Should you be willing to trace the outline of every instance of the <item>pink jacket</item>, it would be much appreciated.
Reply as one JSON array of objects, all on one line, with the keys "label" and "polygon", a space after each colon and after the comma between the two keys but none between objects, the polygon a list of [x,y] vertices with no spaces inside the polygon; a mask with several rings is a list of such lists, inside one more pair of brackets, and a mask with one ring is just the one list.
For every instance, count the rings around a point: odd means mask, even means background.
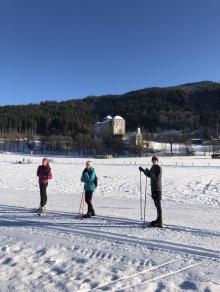
[{"label": "pink jacket", "polygon": [[52,179],[52,173],[50,167],[49,169],[42,165],[40,165],[37,170],[37,175],[39,178],[39,183],[42,184],[47,184],[49,179]]}]

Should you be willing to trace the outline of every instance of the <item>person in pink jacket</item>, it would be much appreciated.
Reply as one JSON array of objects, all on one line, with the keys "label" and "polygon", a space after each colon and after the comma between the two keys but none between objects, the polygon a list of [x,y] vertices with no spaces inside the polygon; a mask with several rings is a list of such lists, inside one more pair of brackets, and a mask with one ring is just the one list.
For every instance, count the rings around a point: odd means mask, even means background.
[{"label": "person in pink jacket", "polygon": [[38,212],[42,212],[45,211],[45,206],[47,202],[47,194],[46,190],[48,185],[48,180],[51,179],[52,179],[52,174],[48,158],[43,158],[42,161],[42,165],[39,165],[37,171],[37,175],[39,179],[40,197],[40,206],[38,210]]}]

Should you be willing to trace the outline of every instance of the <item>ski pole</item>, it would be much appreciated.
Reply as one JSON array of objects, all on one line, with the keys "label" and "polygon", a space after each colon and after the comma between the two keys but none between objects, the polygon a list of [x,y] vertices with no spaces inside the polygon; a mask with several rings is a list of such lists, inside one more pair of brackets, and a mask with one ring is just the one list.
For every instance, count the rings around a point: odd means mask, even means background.
[{"label": "ski pole", "polygon": [[81,200],[79,210],[79,215],[83,214],[84,202],[84,189],[82,193]]},{"label": "ski pole", "polygon": [[144,229],[146,214],[146,203],[147,189],[147,177],[146,175],[146,179],[145,192],[144,207],[144,216],[143,227]]},{"label": "ski pole", "polygon": [[141,175],[141,170],[140,172],[140,212],[141,220],[143,220],[142,215],[142,188]]}]

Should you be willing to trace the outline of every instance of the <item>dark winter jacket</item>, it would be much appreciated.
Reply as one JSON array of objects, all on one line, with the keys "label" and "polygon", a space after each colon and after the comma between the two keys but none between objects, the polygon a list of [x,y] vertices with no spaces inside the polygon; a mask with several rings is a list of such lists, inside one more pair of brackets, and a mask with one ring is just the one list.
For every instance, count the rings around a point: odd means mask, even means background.
[{"label": "dark winter jacket", "polygon": [[161,182],[162,174],[162,168],[158,165],[156,164],[152,166],[150,170],[146,168],[145,172],[144,170],[145,175],[147,175],[151,180],[151,191],[154,192],[162,192],[162,180]]},{"label": "dark winter jacket", "polygon": [[40,165],[37,170],[37,175],[39,178],[39,183],[42,184],[47,184],[49,179],[52,179],[52,175],[51,168],[43,165]]},{"label": "dark winter jacket", "polygon": [[82,171],[81,181],[85,183],[85,187],[84,185],[85,190],[90,191],[94,191],[95,189],[95,187],[94,180],[96,176],[96,172],[95,172],[94,168],[90,168],[90,169],[85,168],[83,172]]}]

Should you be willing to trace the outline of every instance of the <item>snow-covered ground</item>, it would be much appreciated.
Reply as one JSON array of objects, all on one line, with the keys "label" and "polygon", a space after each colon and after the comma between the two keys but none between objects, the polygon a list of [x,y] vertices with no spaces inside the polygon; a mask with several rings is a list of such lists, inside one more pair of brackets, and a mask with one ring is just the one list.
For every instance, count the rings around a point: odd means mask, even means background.
[{"label": "snow-covered ground", "polygon": [[[47,212],[40,217],[32,211],[39,205],[39,194],[36,170],[41,161],[41,157],[27,157],[32,163],[22,164],[14,163],[23,160],[22,156],[1,154],[0,160],[0,291],[163,291],[220,291],[220,160],[212,160],[207,157],[185,157],[161,158],[163,173],[163,198],[162,203],[165,228],[144,228],[140,216],[140,178],[138,166],[150,166],[150,158],[134,158],[106,160],[93,160],[98,177],[98,187],[94,194],[93,203],[98,216],[91,219],[80,220],[76,218],[79,208],[83,187],[80,178],[86,159],[52,157],[51,165],[54,179],[49,182]],[[155,219],[156,213],[150,194],[150,185],[147,179],[146,222]],[[142,192],[144,196],[146,178],[142,176]]]}]

